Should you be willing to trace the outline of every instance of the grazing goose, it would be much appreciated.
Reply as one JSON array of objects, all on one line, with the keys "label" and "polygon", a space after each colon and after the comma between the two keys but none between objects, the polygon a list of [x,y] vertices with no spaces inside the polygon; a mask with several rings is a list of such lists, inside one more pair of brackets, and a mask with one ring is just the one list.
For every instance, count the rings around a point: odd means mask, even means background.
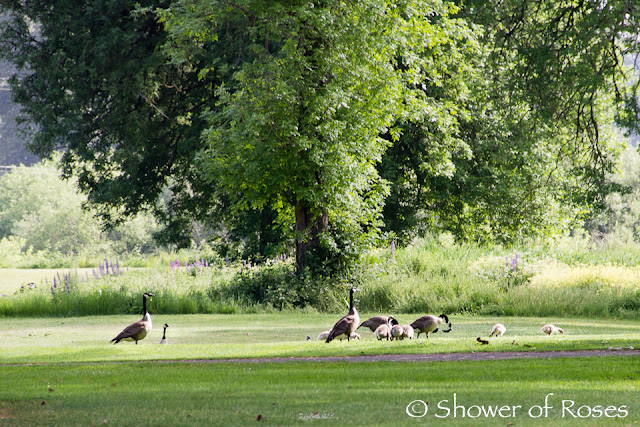
[{"label": "grazing goose", "polygon": [[355,331],[360,321],[359,315],[353,302],[353,293],[359,290],[355,287],[350,289],[350,295],[349,300],[350,308],[349,312],[336,323],[330,332],[326,340],[326,344],[330,342],[334,339],[345,335],[349,341],[352,335]]},{"label": "grazing goose", "polygon": [[497,337],[502,336],[506,331],[506,329],[504,325],[500,323],[497,323],[493,328],[492,333],[491,331],[490,337],[496,336]]},{"label": "grazing goose", "polygon": [[138,341],[145,338],[152,329],[152,320],[146,306],[147,298],[151,299],[155,295],[150,293],[143,293],[143,308],[144,316],[140,321],[133,323],[128,326],[117,336],[110,341],[116,344],[122,340],[129,341],[135,341],[136,345]]},{"label": "grazing goose", "polygon": [[445,313],[440,315],[441,316],[427,315],[422,317],[416,320],[410,325],[414,330],[418,332],[415,339],[419,338],[420,333],[425,333],[428,340],[428,333],[431,332],[435,333],[438,332],[438,328],[443,322],[449,326],[449,330],[443,330],[441,331],[447,333],[451,331],[451,323]]},{"label": "grazing goose", "polygon": [[563,329],[559,328],[552,324],[547,324],[542,327],[541,330],[542,331],[546,334],[550,336],[556,333],[559,333],[564,334],[564,333]]},{"label": "grazing goose", "polygon": [[368,319],[360,324],[357,329],[364,327],[369,328],[373,333],[381,325],[388,324],[390,321],[392,326],[399,323],[393,318],[392,314],[388,316],[375,316]]},{"label": "grazing goose", "polygon": [[164,324],[164,327],[162,339],[161,338],[160,344],[168,344],[168,342],[166,338],[166,330],[169,326],[168,324]]}]

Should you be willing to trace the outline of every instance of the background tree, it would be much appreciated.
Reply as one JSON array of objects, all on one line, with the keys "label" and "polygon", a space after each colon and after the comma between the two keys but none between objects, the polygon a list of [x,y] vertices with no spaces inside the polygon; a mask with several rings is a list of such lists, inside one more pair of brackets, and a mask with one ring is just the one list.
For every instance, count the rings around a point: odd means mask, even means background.
[{"label": "background tree", "polygon": [[16,167],[11,172],[0,175],[0,239],[16,237],[21,242],[23,251],[31,250],[63,255],[91,255],[106,256],[112,254],[139,253],[151,253],[157,248],[152,237],[158,226],[148,215],[140,215],[125,223],[107,232],[101,230],[100,223],[92,211],[82,208],[87,200],[86,196],[79,192],[75,180],[61,180],[57,162],[53,161],[44,161],[31,167]]},{"label": "background tree", "polygon": [[[480,1],[465,2],[458,15],[476,29],[480,47],[478,56],[466,58],[469,97],[457,103],[470,113],[461,118],[458,138],[466,143],[467,151],[452,152],[452,166],[448,173],[433,173],[426,166],[433,151],[433,140],[443,141],[434,126],[417,126],[389,150],[383,163],[399,163],[406,172],[393,179],[401,197],[390,200],[384,215],[400,215],[409,227],[418,220],[452,231],[458,238],[509,241],[528,235],[548,235],[574,225],[603,209],[606,194],[617,189],[618,185],[610,179],[620,147],[612,136],[612,107],[617,105],[619,115],[629,127],[637,126],[637,84],[626,85],[632,74],[622,66],[624,54],[638,54],[636,5],[626,2],[588,2],[508,0],[497,5]],[[404,230],[400,224],[394,231],[401,234]],[[386,167],[395,173],[401,168]]]},{"label": "background tree", "polygon": [[[8,18],[0,32],[0,56],[12,61],[19,69],[11,81],[13,99],[22,106],[22,123],[31,134],[30,150],[45,158],[58,151],[64,152],[61,163],[65,176],[75,175],[79,186],[107,223],[114,224],[144,209],[157,209],[158,216],[171,225],[179,224],[185,209],[195,216],[207,210],[208,203],[207,189],[201,187],[193,166],[195,154],[201,146],[199,112],[202,107],[202,90],[209,83],[188,69],[168,63],[158,47],[166,40],[163,28],[151,14],[134,14],[135,3],[119,0],[106,3],[99,1],[60,0],[44,3],[4,0],[0,3]],[[155,205],[166,186],[174,196],[171,204]],[[171,3],[167,0],[138,2],[143,6],[166,7]]]}]

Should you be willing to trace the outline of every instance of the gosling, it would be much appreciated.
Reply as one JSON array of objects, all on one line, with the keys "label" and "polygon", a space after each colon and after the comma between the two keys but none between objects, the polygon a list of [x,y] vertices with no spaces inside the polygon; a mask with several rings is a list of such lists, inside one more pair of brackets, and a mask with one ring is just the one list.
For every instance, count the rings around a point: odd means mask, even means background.
[{"label": "gosling", "polygon": [[166,330],[169,326],[168,324],[164,324],[163,335],[161,341],[160,339],[160,344],[168,344],[168,342],[166,338]]},{"label": "gosling", "polygon": [[493,337],[494,336],[498,337],[503,335],[506,331],[506,329],[504,325],[500,323],[497,323],[493,328],[493,329],[489,337]]},{"label": "gosling", "polygon": [[329,329],[320,333],[317,338],[318,341],[325,341],[328,337],[330,333]]},{"label": "gosling", "polygon": [[414,329],[409,325],[405,325],[401,328],[403,328],[403,331],[402,338],[407,338],[411,340],[413,339],[414,335]]},{"label": "gosling", "polygon": [[389,325],[389,323],[385,324],[383,324],[379,326],[378,327],[375,331],[374,333],[378,340],[383,340],[381,339],[385,338],[389,340],[391,336],[391,329]]},{"label": "gosling", "polygon": [[402,340],[403,338],[403,327],[400,325],[393,325],[390,331],[392,341],[393,340]]},{"label": "gosling", "polygon": [[546,324],[548,325],[544,325],[541,329],[541,331],[550,336],[557,333],[564,334],[564,333],[563,329],[559,328],[552,324]]}]

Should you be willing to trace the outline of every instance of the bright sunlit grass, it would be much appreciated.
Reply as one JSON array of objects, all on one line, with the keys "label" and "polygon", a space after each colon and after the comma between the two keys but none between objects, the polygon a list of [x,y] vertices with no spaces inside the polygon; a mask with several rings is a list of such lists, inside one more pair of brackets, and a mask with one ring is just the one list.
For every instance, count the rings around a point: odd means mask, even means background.
[{"label": "bright sunlit grass", "polygon": [[[66,318],[24,319],[0,319],[0,363],[54,363],[96,361],[114,361],[168,359],[202,359],[276,357],[335,356],[373,354],[434,353],[485,351],[521,351],[598,349],[627,346],[640,347],[640,322],[578,319],[538,318],[497,318],[473,316],[452,316],[453,332],[432,334],[427,341],[422,334],[419,340],[389,341],[377,341],[369,330],[358,330],[363,339],[355,341],[337,341],[327,344],[315,339],[320,332],[331,328],[339,316],[327,314],[277,313],[272,314],[236,315],[153,315],[154,328],[150,335],[137,345],[126,341],[113,346],[109,341],[139,316],[101,316]],[[498,321],[504,323],[508,330],[503,337],[491,339],[489,345],[479,345],[475,338],[481,336],[487,338],[492,326]],[[550,321],[566,330],[564,335],[546,337],[539,328]],[[169,323],[167,335],[170,345],[159,346],[163,323]],[[411,323],[418,315],[396,315],[401,323]]]}]

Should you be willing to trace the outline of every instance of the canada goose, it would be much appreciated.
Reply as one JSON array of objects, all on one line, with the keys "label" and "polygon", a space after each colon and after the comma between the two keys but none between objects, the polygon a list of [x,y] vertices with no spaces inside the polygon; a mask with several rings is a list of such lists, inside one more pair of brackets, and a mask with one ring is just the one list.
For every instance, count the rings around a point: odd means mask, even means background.
[{"label": "canada goose", "polygon": [[441,316],[427,315],[415,320],[410,326],[419,333],[416,335],[416,339],[419,338],[420,333],[425,333],[428,340],[428,333],[431,332],[435,333],[438,332],[438,328],[443,322],[449,326],[449,330],[443,330],[441,331],[447,333],[451,331],[451,323],[445,313],[440,315]]},{"label": "canada goose", "polygon": [[133,323],[128,326],[119,334],[115,338],[110,341],[116,344],[122,340],[129,341],[135,341],[136,345],[138,341],[145,338],[152,329],[152,320],[146,306],[147,298],[151,299],[155,295],[150,293],[143,293],[143,308],[144,316],[140,321]]},{"label": "canada goose", "polygon": [[413,339],[414,335],[414,328],[409,325],[404,325],[403,327],[403,331],[402,338],[406,338]]},{"label": "canada goose", "polygon": [[541,329],[541,331],[550,336],[554,334],[560,332],[558,333],[564,334],[564,333],[563,329],[559,328],[552,324],[546,324],[548,325],[544,325]]},{"label": "canada goose", "polygon": [[169,326],[168,324],[164,324],[163,334],[162,338],[160,342],[160,344],[168,344],[168,342],[166,338],[166,330]]},{"label": "canada goose", "polygon": [[490,341],[482,339],[481,337],[477,337],[476,341],[477,340],[481,345],[488,345]]},{"label": "canada goose", "polygon": [[506,329],[504,325],[500,323],[497,323],[493,328],[491,333],[489,337],[490,337],[497,336],[495,337],[502,336],[506,331]]},{"label": "canada goose", "polygon": [[356,329],[360,321],[359,315],[353,302],[353,293],[359,290],[353,286],[350,290],[350,296],[349,300],[350,308],[348,314],[343,317],[335,324],[326,340],[326,344],[330,342],[334,339],[344,335],[347,337],[348,341],[351,339],[351,335]]},{"label": "canada goose", "polygon": [[389,323],[385,324],[383,324],[379,326],[378,327],[375,331],[374,333],[378,340],[383,340],[381,339],[386,338],[388,341],[391,337],[391,328],[389,327]]},{"label": "canada goose", "polygon": [[403,339],[403,327],[400,325],[393,325],[390,330],[391,338],[394,339],[399,340]]},{"label": "canada goose", "polygon": [[360,324],[357,329],[363,326],[369,328],[373,333],[381,325],[388,324],[390,321],[392,326],[399,323],[394,319],[392,315],[387,316],[375,316],[368,319]]}]

